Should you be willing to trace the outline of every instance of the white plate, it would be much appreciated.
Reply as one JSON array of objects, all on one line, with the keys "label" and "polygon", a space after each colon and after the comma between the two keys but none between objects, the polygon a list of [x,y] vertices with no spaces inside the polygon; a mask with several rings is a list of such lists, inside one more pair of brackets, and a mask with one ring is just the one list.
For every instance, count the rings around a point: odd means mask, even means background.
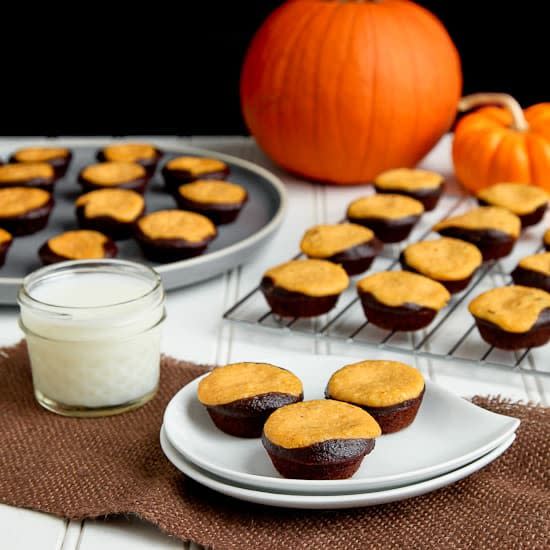
[{"label": "white plate", "polygon": [[[164,422],[169,440],[183,456],[201,468],[226,479],[246,486],[278,491],[316,494],[362,492],[395,487],[428,479],[457,468],[476,459],[498,446],[516,430],[519,424],[517,419],[492,413],[452,394],[430,382],[426,383],[426,392],[416,420],[409,428],[395,434],[383,436],[377,440],[375,448],[364,460],[361,467],[351,480],[294,480],[282,478],[275,470],[259,439],[242,439],[225,434],[214,426],[205,409],[197,400],[196,393],[200,377],[186,386],[175,395],[165,411]],[[303,382],[305,399],[323,398],[325,386],[331,374],[345,364],[345,360],[332,357],[308,356],[299,355],[292,364],[283,365],[295,373]]]},{"label": "white plate", "polygon": [[474,462],[453,471],[432,479],[403,487],[360,494],[336,495],[302,495],[264,492],[233,485],[202,470],[181,456],[168,441],[163,427],[160,436],[161,447],[170,462],[179,470],[190,478],[207,487],[222,494],[242,500],[258,504],[278,507],[302,509],[336,509],[353,508],[384,504],[422,495],[459,481],[489,464],[505,452],[515,439],[515,433],[507,438],[502,444]]}]

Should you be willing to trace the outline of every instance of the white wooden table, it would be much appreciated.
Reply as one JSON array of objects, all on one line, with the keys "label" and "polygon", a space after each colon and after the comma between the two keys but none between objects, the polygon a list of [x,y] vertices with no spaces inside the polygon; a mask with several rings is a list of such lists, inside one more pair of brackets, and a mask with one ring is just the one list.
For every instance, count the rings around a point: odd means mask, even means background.
[{"label": "white wooden table", "polygon": [[[258,282],[263,271],[272,264],[286,260],[296,253],[298,238],[307,227],[325,221],[338,221],[345,209],[345,205],[359,194],[359,189],[316,186],[293,178],[274,167],[248,138],[235,137],[223,138],[181,138],[181,144],[190,144],[235,155],[257,162],[278,174],[287,184],[289,204],[285,223],[270,245],[249,264],[204,283],[170,293],[167,302],[168,316],[164,331],[163,351],[173,356],[203,363],[223,363],[239,360],[265,360],[284,366],[286,357],[293,353],[334,354],[362,358],[363,349],[343,343],[323,342],[296,335],[250,332],[247,328],[223,323],[221,317],[224,311]],[[165,536],[152,527],[134,519],[123,519],[70,522],[46,514],[0,505],[0,548],[8,550],[24,549],[59,550],[133,550],[155,548],[188,548],[188,545]],[[424,375],[463,397],[478,394],[500,394],[507,397],[550,404],[550,378],[491,370],[490,376],[476,376],[469,366],[457,364],[438,364],[419,359],[415,362]],[[18,341],[22,336],[16,324],[17,313],[16,308],[0,308],[0,346]],[[449,138],[445,137],[424,162],[424,166],[446,173],[450,171]],[[13,147],[13,140],[0,139],[0,157]],[[147,138],[161,145],[164,139]],[[546,358],[550,360],[550,352],[546,351]]]}]

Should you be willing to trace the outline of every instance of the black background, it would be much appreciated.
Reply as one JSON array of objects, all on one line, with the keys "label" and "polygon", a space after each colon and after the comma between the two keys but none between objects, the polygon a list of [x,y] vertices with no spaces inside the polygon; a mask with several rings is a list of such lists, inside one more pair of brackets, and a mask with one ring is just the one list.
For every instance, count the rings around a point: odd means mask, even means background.
[{"label": "black background", "polygon": [[[44,5],[39,8],[28,2],[3,11],[0,38],[3,57],[0,82],[0,131],[1,135],[174,134],[246,134],[240,112],[238,90],[240,67],[248,44],[254,32],[265,18],[281,1],[266,0],[198,1],[180,0],[179,4],[158,2],[127,4],[121,14],[121,3],[74,3],[67,7]],[[464,73],[464,91],[498,91],[512,93],[525,105],[550,99],[547,18],[543,2],[527,1],[510,3],[489,1],[419,1],[444,22],[461,53]]]}]

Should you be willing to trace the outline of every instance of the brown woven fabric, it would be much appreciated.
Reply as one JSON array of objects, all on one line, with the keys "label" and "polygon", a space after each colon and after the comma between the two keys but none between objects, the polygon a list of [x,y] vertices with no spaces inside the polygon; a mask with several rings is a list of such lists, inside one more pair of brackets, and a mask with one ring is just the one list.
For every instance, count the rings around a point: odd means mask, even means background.
[{"label": "brown woven fabric", "polygon": [[519,417],[523,421],[516,442],[505,455],[480,472],[452,486],[419,498],[377,507],[335,512],[308,512],[270,508],[243,503],[209,491],[178,473],[163,456],[158,441],[163,412],[168,401],[178,389],[204,371],[203,367],[167,358],[163,360],[160,391],[156,398],[138,411],[104,419],[69,419],[45,412],[34,401],[25,345],[1,351],[0,364],[0,502],[35,509],[69,518],[85,518],[118,514],[135,514],[174,536],[217,549],[307,549],[506,548],[548,548],[550,537],[549,451],[550,433],[550,409],[507,403],[497,399],[476,399],[478,404],[491,410]]}]

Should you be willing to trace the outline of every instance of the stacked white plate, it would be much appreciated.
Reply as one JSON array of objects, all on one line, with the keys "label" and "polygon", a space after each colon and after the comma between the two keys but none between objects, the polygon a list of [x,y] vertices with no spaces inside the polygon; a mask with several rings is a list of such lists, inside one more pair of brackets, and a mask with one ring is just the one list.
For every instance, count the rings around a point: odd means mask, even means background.
[{"label": "stacked white plate", "polygon": [[[387,503],[421,495],[451,484],[472,474],[499,457],[513,443],[519,420],[482,409],[428,381],[425,395],[417,417],[410,427],[398,433],[380,437],[371,453],[366,456],[359,470],[350,480],[295,480],[282,478],[274,468],[259,439],[241,439],[223,433],[214,426],[206,410],[198,401],[196,395],[199,378],[186,386],[175,395],[166,409],[160,439],[163,452],[176,468],[199,483],[223,494],[254,503],[290,508],[325,509],[351,508]],[[284,365],[303,381],[305,399],[322,399],[329,376],[348,361],[332,357],[323,358],[313,356],[306,361],[301,355],[295,363]]]}]

